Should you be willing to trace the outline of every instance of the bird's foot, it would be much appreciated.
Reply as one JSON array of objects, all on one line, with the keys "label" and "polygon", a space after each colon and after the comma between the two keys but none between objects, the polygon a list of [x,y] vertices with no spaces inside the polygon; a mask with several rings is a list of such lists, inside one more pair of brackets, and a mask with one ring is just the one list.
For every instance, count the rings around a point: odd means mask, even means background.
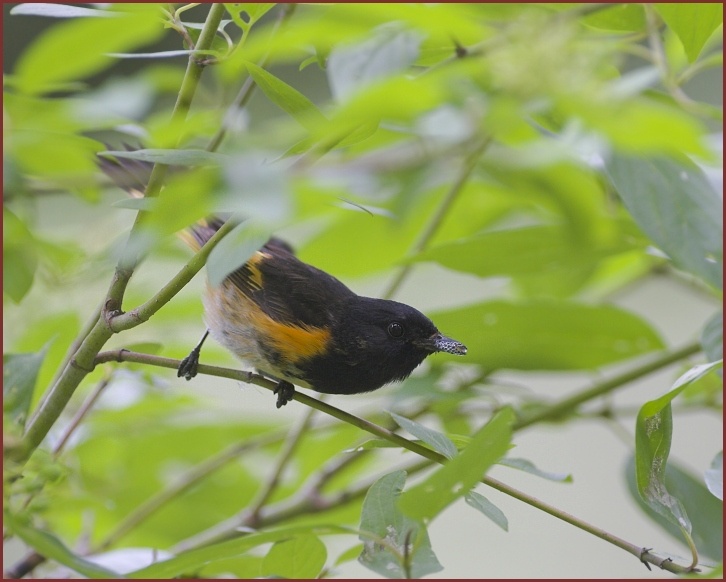
[{"label": "bird's foot", "polygon": [[177,376],[180,377],[184,376],[188,382],[197,375],[198,369],[200,350],[196,348],[191,351],[189,355],[183,359],[177,370]]},{"label": "bird's foot", "polygon": [[278,384],[274,391],[277,396],[276,406],[278,409],[285,405],[292,400],[295,393],[294,385],[287,381],[281,380]]}]

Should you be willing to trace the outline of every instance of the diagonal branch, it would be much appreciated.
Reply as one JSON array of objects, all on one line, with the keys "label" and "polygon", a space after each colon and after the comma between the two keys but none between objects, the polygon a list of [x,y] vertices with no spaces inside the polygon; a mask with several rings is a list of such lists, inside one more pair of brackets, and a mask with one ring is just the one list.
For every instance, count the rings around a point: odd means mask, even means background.
[{"label": "diagonal branch", "polygon": [[[686,573],[695,571],[691,566],[684,566],[651,553],[647,548],[629,542],[583,520],[488,476],[484,476],[480,481],[484,484],[566,522],[622,549],[636,557],[645,564],[654,564],[660,568],[675,573]],[[447,463],[447,458],[432,449],[405,438],[385,428],[300,392],[296,391],[293,396],[294,400],[306,405],[393,443],[431,461],[441,464]],[[122,362],[127,361],[174,369],[178,368],[180,361],[172,359],[132,352],[122,349],[118,351],[99,353],[95,363],[114,361]],[[253,384],[274,391],[278,383],[254,373],[207,365],[199,365],[198,373],[232,379]]]}]

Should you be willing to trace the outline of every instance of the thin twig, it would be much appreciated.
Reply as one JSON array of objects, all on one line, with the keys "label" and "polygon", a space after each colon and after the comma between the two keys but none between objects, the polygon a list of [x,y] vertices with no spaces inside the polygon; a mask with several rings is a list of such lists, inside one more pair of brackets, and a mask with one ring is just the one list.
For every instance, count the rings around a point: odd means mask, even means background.
[{"label": "thin twig", "polygon": [[258,495],[245,510],[245,516],[242,521],[255,528],[259,527],[260,513],[262,509],[267,503],[279,484],[283,472],[292,458],[294,453],[300,444],[311,423],[316,410],[311,407],[300,421],[298,425],[291,430],[285,442],[283,449],[279,455],[275,466],[272,472],[260,490]]},{"label": "thin twig", "polygon": [[125,536],[170,502],[211,474],[247,451],[272,444],[280,440],[282,434],[276,432],[271,434],[240,442],[201,463],[182,476],[179,480],[157,494],[149,498],[128,515],[93,549],[91,553],[96,553],[107,549]]},{"label": "thin twig", "polygon": [[554,420],[570,413],[580,405],[617,389],[640,378],[669,365],[684,359],[701,351],[701,345],[696,341],[677,350],[663,354],[653,360],[598,384],[589,389],[577,392],[573,395],[533,413],[521,417],[515,424],[514,429],[517,430],[545,420]]},{"label": "thin twig", "polygon": [[[424,229],[409,252],[409,256],[413,256],[424,250],[440,227],[453,204],[471,175],[479,158],[491,142],[491,138],[486,138],[473,150],[464,163],[459,175],[446,194]],[[412,262],[401,267],[381,297],[388,299],[393,296],[410,272],[413,266]]]}]

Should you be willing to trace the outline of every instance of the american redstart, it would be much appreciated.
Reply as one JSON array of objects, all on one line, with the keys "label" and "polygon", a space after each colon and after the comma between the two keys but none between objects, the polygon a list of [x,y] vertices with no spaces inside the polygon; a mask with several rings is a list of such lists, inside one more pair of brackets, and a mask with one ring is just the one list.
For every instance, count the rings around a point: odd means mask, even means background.
[{"label": "american redstart", "polygon": [[[179,367],[178,374],[189,380],[195,375],[201,347],[208,334],[238,357],[278,383],[276,404],[278,409],[292,399],[296,385],[331,394],[354,394],[372,391],[388,383],[403,380],[429,355],[438,352],[465,355],[467,350],[463,344],[441,334],[429,318],[412,307],[395,301],[359,296],[334,277],[298,259],[288,244],[277,238],[272,238],[218,287],[208,284],[204,297],[205,322],[208,328],[201,341]],[[213,216],[190,227],[180,238],[196,249],[201,248],[225,222]],[[101,166],[117,183],[129,191],[136,190],[126,178],[119,179],[119,167],[109,160],[102,160]]]}]

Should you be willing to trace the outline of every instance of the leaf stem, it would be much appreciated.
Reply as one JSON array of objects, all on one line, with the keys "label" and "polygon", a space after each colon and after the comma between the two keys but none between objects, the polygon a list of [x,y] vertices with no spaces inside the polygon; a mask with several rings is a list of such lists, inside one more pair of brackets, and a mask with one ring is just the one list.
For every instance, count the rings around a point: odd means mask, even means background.
[{"label": "leaf stem", "polygon": [[517,430],[545,420],[555,420],[570,412],[583,403],[613,391],[625,385],[651,373],[688,357],[701,351],[701,345],[697,342],[693,342],[677,350],[666,353],[655,359],[603,382],[597,384],[590,388],[577,393],[545,408],[530,414],[522,416],[515,424],[514,429]]}]

